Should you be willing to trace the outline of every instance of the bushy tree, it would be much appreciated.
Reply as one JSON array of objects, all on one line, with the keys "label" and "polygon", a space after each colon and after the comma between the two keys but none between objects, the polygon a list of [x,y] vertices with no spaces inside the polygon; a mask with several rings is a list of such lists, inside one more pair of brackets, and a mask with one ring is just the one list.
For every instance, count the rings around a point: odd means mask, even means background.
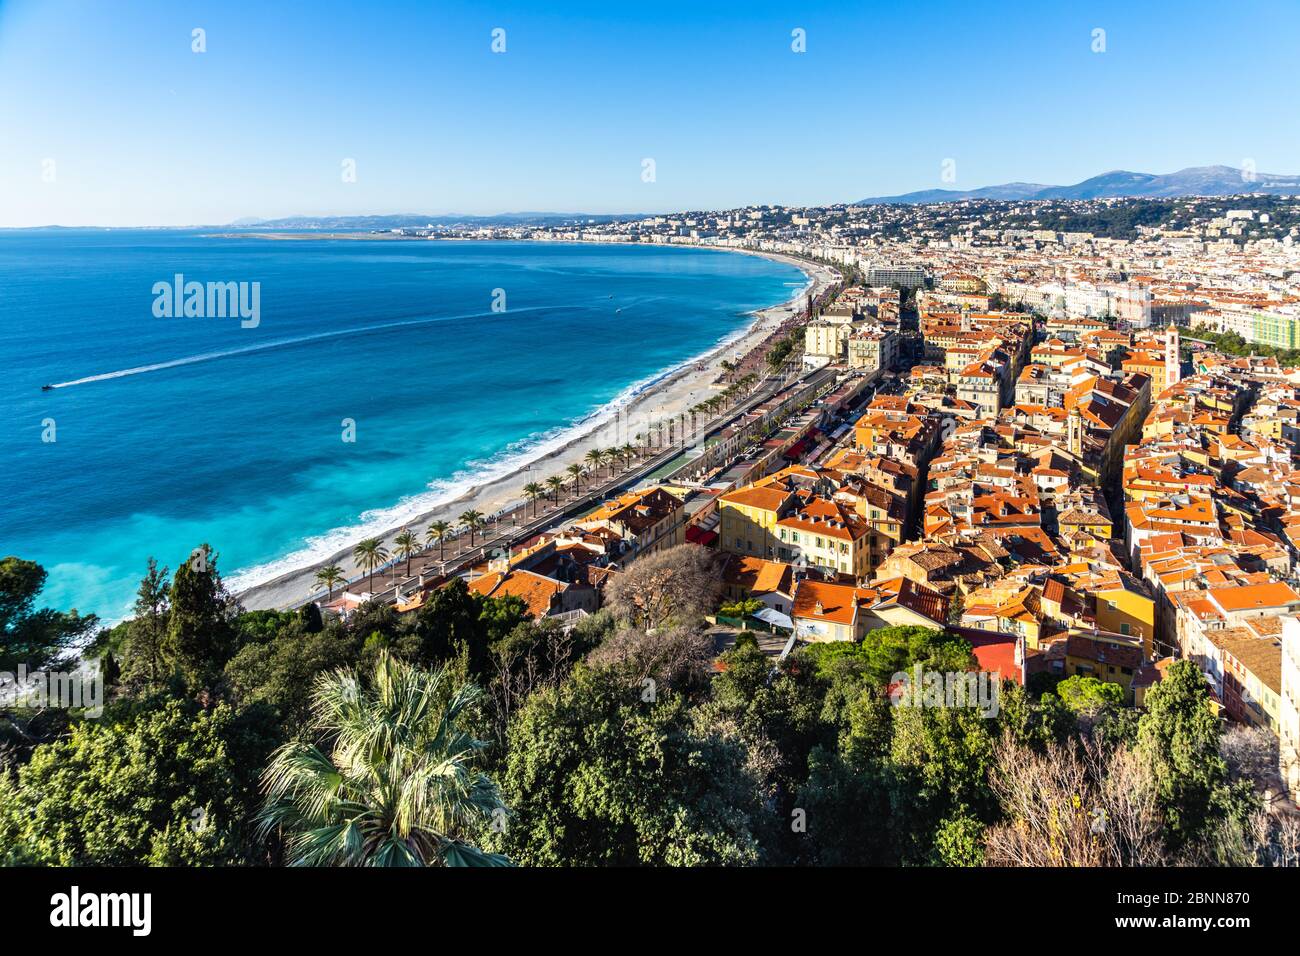
[{"label": "bushy tree", "polygon": [[1124,690],[1119,684],[1102,681],[1094,677],[1085,677],[1073,675],[1058,683],[1055,689],[1056,695],[1066,707],[1077,714],[1095,717],[1105,710],[1122,707],[1124,702]]},{"label": "bushy tree", "polygon": [[168,656],[191,693],[210,696],[216,689],[224,667],[237,651],[238,634],[235,622],[240,610],[239,605],[226,590],[217,568],[217,556],[204,544],[190,559],[180,565],[174,573],[170,590],[170,607],[165,648]]},{"label": "bushy tree", "polygon": [[67,663],[67,653],[92,632],[97,623],[96,616],[36,607],[36,600],[47,579],[47,572],[37,563],[10,556],[0,559],[0,671],[16,673],[20,664],[25,665],[28,671],[59,669]]},{"label": "bushy tree", "polygon": [[630,686],[616,669],[583,667],[560,686],[535,693],[510,724],[508,759],[502,786],[513,816],[500,844],[517,863],[532,865],[719,865],[756,863],[760,858],[756,816],[762,812],[758,783],[746,769],[744,750],[737,742],[698,729],[681,694],[646,694],[641,686]]},{"label": "bushy tree", "polygon": [[360,656],[362,641],[356,633],[335,624],[315,633],[306,632],[295,615],[286,615],[289,623],[282,623],[275,637],[269,640],[245,644],[226,665],[224,670],[225,684],[231,697],[238,705],[264,704],[274,709],[286,737],[298,737],[310,720],[312,691],[317,677],[331,671],[356,664]]},{"label": "bushy tree", "polygon": [[73,866],[163,865],[167,864],[208,865],[250,863],[263,859],[262,849],[253,837],[252,816],[258,805],[257,774],[275,743],[273,726],[259,710],[240,715],[224,704],[204,711],[190,701],[160,697],[122,724],[86,720],[77,725],[67,739],[36,748],[29,762],[18,770],[1,802],[11,816],[9,825],[0,824],[0,853],[44,865]]},{"label": "bushy tree", "polygon": [[1220,730],[1218,720],[1210,710],[1208,685],[1193,661],[1179,661],[1168,667],[1161,681],[1147,691],[1145,712],[1138,725],[1137,752],[1148,762],[1159,785],[1159,795],[1172,845],[1178,847],[1203,834],[1219,808],[1217,799],[1226,780],[1227,766],[1219,752]]}]

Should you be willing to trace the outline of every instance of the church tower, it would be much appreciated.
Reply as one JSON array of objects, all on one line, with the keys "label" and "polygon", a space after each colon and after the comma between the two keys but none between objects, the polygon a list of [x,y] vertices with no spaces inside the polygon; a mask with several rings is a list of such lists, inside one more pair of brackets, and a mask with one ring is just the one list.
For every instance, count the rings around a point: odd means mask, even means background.
[{"label": "church tower", "polygon": [[1081,413],[1077,405],[1069,409],[1067,420],[1067,450],[1081,460],[1083,455],[1083,423]]},{"label": "church tower", "polygon": [[1180,352],[1180,338],[1177,326],[1171,321],[1166,331],[1165,362],[1165,389],[1180,382],[1181,365]]}]

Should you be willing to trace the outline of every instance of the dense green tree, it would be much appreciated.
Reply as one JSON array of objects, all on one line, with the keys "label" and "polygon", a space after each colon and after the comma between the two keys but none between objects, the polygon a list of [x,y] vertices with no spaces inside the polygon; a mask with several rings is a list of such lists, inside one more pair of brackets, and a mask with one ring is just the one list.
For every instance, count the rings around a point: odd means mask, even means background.
[{"label": "dense green tree", "polygon": [[470,648],[477,667],[475,673],[482,673],[481,666],[487,660],[486,625],[481,619],[483,611],[482,598],[470,592],[462,579],[456,578],[447,585],[436,590],[417,612],[410,630],[401,637],[398,646],[403,656],[421,666],[430,667],[446,661],[457,654],[461,647]]},{"label": "dense green tree", "polygon": [[897,863],[897,841],[892,823],[889,780],[878,767],[854,768],[838,754],[817,746],[809,755],[809,777],[793,800],[795,809],[803,811],[803,830],[793,832],[786,842],[792,847],[791,861],[808,865],[835,866],[883,866]]},{"label": "dense green tree", "polygon": [[1139,721],[1137,751],[1149,762],[1159,786],[1159,796],[1172,846],[1177,847],[1203,834],[1216,814],[1218,797],[1227,777],[1227,766],[1220,754],[1220,729],[1218,720],[1210,710],[1208,685],[1194,661],[1179,661],[1169,667],[1161,680],[1146,693],[1146,711]]},{"label": "dense green tree", "polygon": [[1124,702],[1124,690],[1119,684],[1102,681],[1094,677],[1083,677],[1074,674],[1056,685],[1055,694],[1067,708],[1078,714],[1095,717],[1105,710],[1122,707]]},{"label": "dense green tree", "polygon": [[768,781],[784,798],[786,807],[793,795],[807,778],[809,756],[814,747],[835,749],[837,728],[823,720],[827,683],[802,654],[794,655],[773,672],[773,661],[755,648],[735,648],[720,659],[724,670],[713,679],[711,701],[701,707],[714,723],[732,721],[746,739],[770,741],[776,750],[777,757]]},{"label": "dense green tree", "polygon": [[155,559],[150,557],[147,563],[147,570],[138,587],[132,618],[127,626],[125,645],[122,649],[123,670],[122,681],[125,685],[153,690],[162,687],[171,672],[167,651],[168,620],[170,611],[170,597],[169,570],[166,566],[160,570]]},{"label": "dense green tree", "polygon": [[985,718],[975,708],[900,706],[894,708],[890,764],[895,779],[891,796],[893,815],[905,837],[903,860],[920,863],[929,858],[935,832],[945,818],[962,809],[981,820],[991,821],[998,810],[987,779],[994,760],[996,721]]},{"label": "dense green tree", "polygon": [[984,864],[984,841],[986,825],[963,809],[959,808],[941,821],[935,832],[932,860],[936,865],[960,867],[976,867]]},{"label": "dense green tree", "polygon": [[36,608],[36,599],[43,588],[47,577],[46,571],[38,563],[11,556],[0,559],[0,671],[17,672],[20,663],[30,671],[60,669],[67,661],[67,654],[92,632],[98,622],[94,615],[80,615],[76,611],[62,612],[47,608]]},{"label": "dense green tree", "polygon": [[245,644],[225,666],[225,682],[234,701],[242,706],[260,703],[273,708],[287,737],[300,736],[310,719],[311,693],[318,675],[356,664],[361,654],[362,640],[357,633],[334,624],[318,632],[309,632],[290,616],[291,622],[284,625],[272,640]]},{"label": "dense green tree", "polygon": [[1077,716],[1053,693],[1045,693],[1036,703],[1021,686],[1010,680],[1003,680],[998,697],[999,725],[1009,733],[1015,742],[1041,752],[1051,743],[1062,743],[1078,732]]},{"label": "dense green tree", "polygon": [[758,783],[746,768],[742,744],[696,727],[682,695],[649,693],[642,686],[629,686],[616,670],[581,667],[558,688],[546,688],[533,695],[511,723],[504,791],[513,816],[500,842],[518,863],[536,865],[708,865],[756,863],[759,859],[756,816],[762,813]]},{"label": "dense green tree", "polygon": [[924,669],[944,672],[967,671],[977,666],[970,643],[939,630],[916,626],[891,626],[870,631],[864,638],[862,645],[866,658],[867,675],[876,683],[885,684],[892,680],[895,673],[908,671],[919,663]]},{"label": "dense green tree", "polygon": [[175,570],[170,589],[170,607],[165,651],[191,694],[210,694],[215,690],[224,667],[238,648],[238,634],[236,619],[241,608],[226,590],[217,568],[217,557],[205,544]]},{"label": "dense green tree", "polygon": [[159,697],[125,722],[83,721],[75,726],[69,738],[36,748],[29,762],[20,768],[0,801],[0,817],[11,814],[8,825],[0,821],[0,854],[45,865],[209,865],[257,862],[264,856],[253,836],[252,817],[258,805],[257,774],[275,743],[274,728],[261,710],[240,714],[223,704],[204,711],[189,701]]}]

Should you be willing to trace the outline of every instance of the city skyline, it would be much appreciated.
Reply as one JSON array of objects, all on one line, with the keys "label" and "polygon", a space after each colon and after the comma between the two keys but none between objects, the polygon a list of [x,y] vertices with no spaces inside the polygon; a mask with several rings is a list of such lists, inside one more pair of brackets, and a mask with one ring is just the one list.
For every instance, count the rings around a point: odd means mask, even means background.
[{"label": "city skyline", "polygon": [[1272,119],[1284,111],[1286,25],[1300,14],[1279,4],[1265,11],[1276,28],[1262,35],[1218,18],[1216,6],[1192,4],[1176,19],[1105,3],[1079,13],[939,4],[923,19],[904,11],[830,4],[808,11],[768,3],[706,12],[677,5],[611,14],[596,5],[571,4],[542,15],[508,3],[485,11],[457,3],[434,12],[399,4],[381,20],[336,4],[272,15],[242,2],[218,10],[143,4],[122,12],[81,3],[16,3],[0,8],[0,121],[10,136],[0,163],[0,225],[175,226],[290,216],[420,214],[486,215],[525,211],[631,214],[773,205],[819,206],[927,189],[967,189],[1012,181],[1073,183],[1115,168],[1163,174],[1190,165],[1224,164],[1287,173],[1299,168],[1296,132]]}]

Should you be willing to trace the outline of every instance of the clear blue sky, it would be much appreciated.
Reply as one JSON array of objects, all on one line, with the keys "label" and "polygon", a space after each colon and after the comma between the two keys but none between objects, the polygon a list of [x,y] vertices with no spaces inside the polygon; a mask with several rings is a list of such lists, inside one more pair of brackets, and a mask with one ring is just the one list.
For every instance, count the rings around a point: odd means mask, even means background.
[{"label": "clear blue sky", "polygon": [[[1300,173],[1295,40],[1300,34],[1300,4],[1267,0],[1249,5],[1114,3],[900,2],[896,3],[646,2],[241,2],[0,0],[0,225],[223,223],[239,217],[321,214],[553,211],[619,212],[728,207],[752,203],[820,204],[941,186],[964,188],[1015,180],[1067,184],[1116,167],[1153,172],[1252,158],[1260,172]],[[194,27],[206,29],[207,53],[190,52]],[[506,29],[507,53],[491,52],[491,30]],[[792,29],[806,29],[807,53],[791,52]],[[656,160],[656,182],[641,182],[642,158]],[[1106,53],[1092,53],[1092,29],[1106,30]],[[956,160],[956,183],[940,182],[941,163]],[[357,182],[340,181],[345,158],[356,159]],[[41,178],[52,158],[54,182]]]}]

